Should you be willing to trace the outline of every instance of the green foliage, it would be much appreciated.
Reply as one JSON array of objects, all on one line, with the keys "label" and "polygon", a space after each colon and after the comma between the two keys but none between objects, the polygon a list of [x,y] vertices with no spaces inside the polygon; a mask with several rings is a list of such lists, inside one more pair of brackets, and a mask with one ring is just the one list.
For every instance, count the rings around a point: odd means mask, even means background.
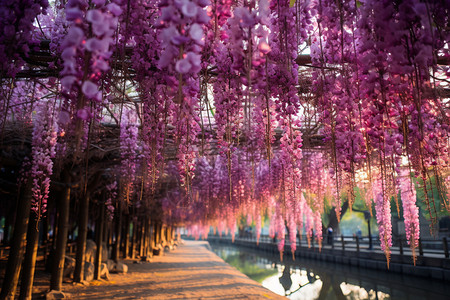
[{"label": "green foliage", "polygon": [[[362,236],[368,236],[368,225],[366,219],[365,221],[364,213],[355,211],[351,212],[348,211],[343,217],[339,225],[340,230],[343,235],[350,236],[357,233],[358,229],[360,229],[362,233]],[[378,235],[378,227],[376,223],[376,218],[370,218],[371,232],[372,235]]]},{"label": "green foliage", "polygon": [[365,200],[362,195],[361,190],[357,187],[356,186],[354,190],[355,196],[355,200],[353,204],[353,209],[358,210],[366,210],[368,209],[366,205]]},{"label": "green foliage", "polygon": [[434,218],[439,219],[445,216],[449,216],[450,215],[444,205],[444,199],[446,196],[440,193],[438,189],[438,182],[443,179],[439,179],[436,181],[437,177],[433,175],[426,180],[424,185],[422,178],[411,177],[415,185],[417,196],[417,204],[420,208],[420,210],[425,218],[430,222],[430,214],[427,207],[425,193],[425,186],[426,188],[428,197],[430,205],[431,213]]}]

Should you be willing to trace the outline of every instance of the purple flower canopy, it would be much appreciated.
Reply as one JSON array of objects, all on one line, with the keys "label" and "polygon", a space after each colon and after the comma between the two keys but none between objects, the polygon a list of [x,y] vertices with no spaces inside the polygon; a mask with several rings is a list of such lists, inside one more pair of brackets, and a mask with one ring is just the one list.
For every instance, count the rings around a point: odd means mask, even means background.
[{"label": "purple flower canopy", "polygon": [[[65,7],[48,7],[47,1],[3,1],[0,5],[0,78],[30,78],[29,84],[2,83],[0,122],[21,122],[33,127],[31,167],[34,208],[39,214],[44,211],[53,172],[53,159],[75,159],[103,142],[109,127],[118,128],[116,154],[108,169],[107,208],[113,214],[114,204],[123,202],[141,212],[162,206],[159,216],[166,223],[189,225],[195,235],[205,235],[211,225],[234,234],[238,218],[243,215],[249,225],[254,223],[260,234],[264,216],[269,217],[271,236],[278,236],[280,252],[284,250],[287,223],[291,248],[297,231],[305,232],[306,238],[322,242],[321,217],[327,207],[335,207],[339,220],[343,198],[351,206],[361,197],[367,210],[375,211],[382,247],[388,260],[392,243],[391,198],[400,199],[408,241],[414,252],[419,236],[417,196],[423,194],[430,211],[430,220],[435,223],[437,216],[427,192],[437,188],[442,199],[440,209],[449,211],[450,176],[448,94],[450,43],[448,28],[450,9],[446,1],[366,1],[343,0],[302,1],[160,0],[125,1],[115,0],[67,1]],[[423,183],[415,188],[418,178]]]}]

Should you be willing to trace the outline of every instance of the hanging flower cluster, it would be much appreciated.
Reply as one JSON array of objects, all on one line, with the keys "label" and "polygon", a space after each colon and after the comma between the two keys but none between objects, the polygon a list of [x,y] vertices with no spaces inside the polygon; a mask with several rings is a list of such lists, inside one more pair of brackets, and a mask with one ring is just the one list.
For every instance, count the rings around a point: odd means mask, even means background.
[{"label": "hanging flower cluster", "polygon": [[117,25],[118,17],[122,12],[121,7],[113,1],[107,4],[104,0],[93,1],[94,7],[88,8],[86,1],[72,0],[67,2],[65,11],[68,24],[68,31],[60,47],[63,69],[61,73],[61,84],[64,95],[68,102],[65,108],[69,111],[64,112],[65,124],[69,123],[72,111],[75,119],[75,135],[79,138],[86,139],[87,132],[85,122],[93,118],[98,111],[94,107],[103,101],[99,85],[99,81],[109,69],[109,61],[112,54],[110,46],[113,42],[113,35]]},{"label": "hanging flower cluster", "polygon": [[136,167],[137,163],[137,154],[139,151],[140,146],[138,143],[138,123],[137,116],[133,110],[125,109],[123,113],[121,125],[120,138],[121,166],[121,179],[123,183],[123,193],[127,203],[128,203],[133,189],[133,184],[135,180]]},{"label": "hanging flower cluster", "polygon": [[107,185],[106,186],[107,194],[107,198],[105,204],[107,211],[108,218],[111,220],[114,218],[114,210],[115,212],[114,201],[116,200],[117,196],[117,190],[118,188],[117,181],[113,181],[113,182]]},{"label": "hanging flower cluster", "polygon": [[46,206],[49,193],[51,180],[49,179],[53,173],[53,163],[52,159],[56,156],[55,148],[57,139],[57,129],[55,112],[54,108],[55,104],[51,101],[47,101],[39,101],[36,107],[36,115],[34,121],[34,125],[32,137],[32,153],[31,180],[33,181],[32,192],[32,209],[37,215],[38,220],[46,210]]},{"label": "hanging flower cluster", "polygon": [[194,167],[195,149],[194,145],[197,140],[197,134],[200,130],[198,123],[199,119],[197,114],[198,106],[197,96],[199,91],[199,86],[197,74],[201,68],[201,51],[204,44],[204,35],[203,26],[209,22],[209,18],[205,9],[209,2],[205,0],[191,1],[193,0],[177,1],[168,0],[160,2],[161,15],[157,25],[162,29],[159,36],[161,43],[160,59],[158,65],[158,69],[166,69],[173,78],[172,82],[174,86],[174,102],[180,106],[172,112],[175,129],[175,136],[178,146],[177,158],[183,186],[184,184],[189,192]]},{"label": "hanging flower cluster", "polygon": [[405,229],[407,241],[411,248],[413,253],[414,265],[416,258],[415,249],[418,245],[420,235],[419,218],[419,210],[416,204],[416,193],[414,185],[410,177],[409,169],[405,168],[400,171],[398,179],[399,183],[399,190],[401,191],[401,195],[403,210],[403,216],[405,224]]},{"label": "hanging flower cluster", "polygon": [[[52,1],[48,16],[42,16],[48,6],[47,1],[3,1],[0,5],[0,28],[1,131],[10,124],[31,127],[31,111],[35,107],[32,166],[34,207],[38,214],[44,210],[49,187],[53,157],[76,159],[89,152],[102,137],[105,128],[120,130],[118,163],[113,172],[121,175],[120,184],[107,185],[109,211],[124,198],[116,190],[124,191],[127,199],[134,193],[136,178],[142,179],[138,202],[128,202],[140,213],[156,209],[163,222],[186,224],[197,237],[206,236],[210,225],[235,237],[239,218],[243,216],[247,225],[255,225],[258,239],[265,215],[271,220],[270,235],[277,239],[280,252],[290,245],[292,253],[296,252],[297,234],[305,235],[308,242],[322,243],[321,216],[331,204],[340,218],[342,201],[347,201],[351,210],[359,190],[370,213],[374,203],[382,248],[389,260],[392,242],[391,199],[395,200],[398,213],[403,208],[407,238],[414,251],[419,237],[418,214],[413,175],[420,180],[430,219],[434,224],[439,208],[427,192],[437,190],[448,210],[448,186],[450,119],[447,96],[450,52],[448,26],[450,13],[447,1],[327,0],[278,1],[182,0],[69,0],[57,7]],[[23,65],[28,55],[36,51],[56,56],[38,64],[35,70]],[[15,83],[17,73],[37,75],[32,82]],[[59,77],[41,80],[47,71]],[[310,53],[311,64],[303,62],[305,53]],[[60,144],[54,148],[56,125]],[[42,99],[55,99],[53,106]]]},{"label": "hanging flower cluster", "polygon": [[1,1],[0,6],[0,37],[0,78],[7,76],[15,77],[17,73],[23,66],[25,62],[24,60],[28,55],[30,50],[38,41],[33,39],[33,32],[36,28],[34,23],[37,16],[45,12],[49,5],[48,0],[23,0],[19,1]]}]

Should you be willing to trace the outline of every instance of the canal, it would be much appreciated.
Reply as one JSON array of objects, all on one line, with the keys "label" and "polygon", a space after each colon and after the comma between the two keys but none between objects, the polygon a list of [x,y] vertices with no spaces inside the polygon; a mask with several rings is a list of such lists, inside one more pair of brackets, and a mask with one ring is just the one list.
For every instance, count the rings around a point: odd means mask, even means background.
[{"label": "canal", "polygon": [[290,299],[329,299],[404,299],[417,300],[428,299],[432,300],[441,299],[450,300],[450,282],[403,275],[387,271],[386,272],[368,269],[363,269],[347,265],[328,263],[322,261],[299,259],[293,261],[291,257],[285,257],[281,263],[280,258],[263,252],[251,252],[247,249],[234,246],[228,246],[211,243],[212,250],[229,264],[275,293],[286,296]]}]

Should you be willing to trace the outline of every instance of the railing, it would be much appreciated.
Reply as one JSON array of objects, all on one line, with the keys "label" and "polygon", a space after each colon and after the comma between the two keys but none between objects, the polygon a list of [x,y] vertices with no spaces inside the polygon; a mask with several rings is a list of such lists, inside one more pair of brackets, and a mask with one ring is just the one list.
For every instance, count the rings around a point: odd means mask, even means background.
[{"label": "railing", "polygon": [[[322,243],[322,249],[326,249],[330,251],[340,251],[341,253],[350,252],[358,254],[363,253],[378,252],[382,252],[378,236],[346,236],[342,235],[332,237],[324,236]],[[445,236],[441,239],[419,239],[418,247],[415,250],[417,256],[423,256],[441,258],[449,258],[449,252],[448,239]],[[412,256],[412,251],[405,238],[397,238],[393,240],[393,245],[391,248],[391,254]],[[304,248],[317,249],[319,246],[315,238],[311,238],[309,242],[303,235],[302,239],[296,238],[297,249]],[[256,244],[256,237],[250,233],[242,236],[236,236],[234,241],[244,241]],[[260,235],[259,244],[276,244],[278,240],[267,235]],[[286,236],[285,243],[286,249],[290,248],[290,244],[288,236]],[[221,238],[231,240],[231,236],[221,236]],[[219,235],[209,235],[212,237],[219,238]]]}]

